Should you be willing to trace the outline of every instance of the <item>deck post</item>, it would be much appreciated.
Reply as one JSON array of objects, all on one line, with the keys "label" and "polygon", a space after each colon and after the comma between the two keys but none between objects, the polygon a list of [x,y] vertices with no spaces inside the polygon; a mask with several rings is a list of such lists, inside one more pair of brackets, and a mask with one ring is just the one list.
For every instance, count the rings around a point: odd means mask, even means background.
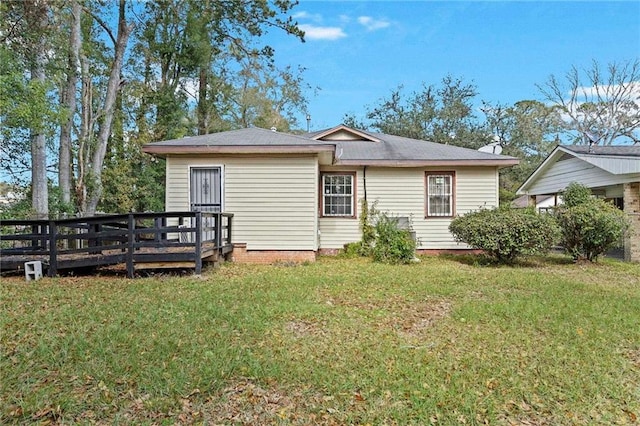
[{"label": "deck post", "polygon": [[222,246],[222,214],[220,213],[216,213],[215,216],[214,220],[215,232],[215,248],[219,250]]},{"label": "deck post", "polygon": [[31,234],[42,236],[39,238],[35,238],[31,240],[31,247],[34,249],[40,249],[42,250],[46,248],[47,240],[46,235],[44,232],[44,226],[41,224],[31,225]]},{"label": "deck post", "polygon": [[165,227],[166,218],[162,217],[158,217],[154,218],[154,240],[155,242],[159,242],[167,238],[164,236],[167,234],[161,233],[160,234],[160,229]]},{"label": "deck post", "polygon": [[135,224],[134,215],[131,213],[129,213],[128,218],[128,227],[127,250],[126,265],[128,278],[134,278],[134,264],[133,260],[134,250],[134,236]]},{"label": "deck post", "polygon": [[57,237],[58,231],[55,220],[49,220],[49,256],[48,277],[55,277],[57,274]]},{"label": "deck post", "polygon": [[196,223],[195,242],[195,274],[197,275],[201,274],[202,268],[202,223],[203,225],[202,216],[202,212],[198,211],[195,214]]},{"label": "deck post", "polygon": [[232,222],[233,216],[226,216],[227,222],[227,239],[226,243],[229,244],[233,243],[232,242]]}]

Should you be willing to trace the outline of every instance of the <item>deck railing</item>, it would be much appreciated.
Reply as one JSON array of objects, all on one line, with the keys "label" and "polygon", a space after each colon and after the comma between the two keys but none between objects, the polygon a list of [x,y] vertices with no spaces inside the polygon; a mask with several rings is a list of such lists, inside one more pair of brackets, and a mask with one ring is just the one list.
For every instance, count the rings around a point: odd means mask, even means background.
[{"label": "deck railing", "polygon": [[136,262],[179,261],[193,261],[197,273],[201,272],[203,256],[211,251],[231,247],[233,213],[197,212],[183,212],[137,213],[53,220],[4,220],[0,222],[0,259],[1,269],[19,268],[24,259],[41,260],[47,265],[49,276],[55,276],[59,269],[126,263],[128,275],[133,277]]}]

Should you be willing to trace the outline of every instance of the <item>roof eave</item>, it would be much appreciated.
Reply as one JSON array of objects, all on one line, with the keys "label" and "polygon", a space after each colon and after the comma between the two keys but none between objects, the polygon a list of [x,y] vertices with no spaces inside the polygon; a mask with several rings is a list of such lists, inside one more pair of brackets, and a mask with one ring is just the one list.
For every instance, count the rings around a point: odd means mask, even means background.
[{"label": "roof eave", "polygon": [[519,164],[520,160],[516,159],[484,160],[379,160],[354,159],[350,160],[338,160],[335,165],[366,166],[393,167],[429,167],[474,166],[488,166],[507,167]]},{"label": "roof eave", "polygon": [[216,146],[180,146],[152,145],[142,146],[142,151],[146,153],[162,157],[169,155],[209,154],[310,154],[335,151],[335,145],[307,145],[287,146],[283,145],[265,146],[240,146],[236,145]]}]

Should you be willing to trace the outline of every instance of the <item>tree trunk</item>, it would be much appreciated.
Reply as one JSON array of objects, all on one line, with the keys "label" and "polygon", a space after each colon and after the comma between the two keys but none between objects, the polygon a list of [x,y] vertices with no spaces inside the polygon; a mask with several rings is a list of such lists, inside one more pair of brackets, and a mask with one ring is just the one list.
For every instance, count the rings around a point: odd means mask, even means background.
[{"label": "tree trunk", "polygon": [[206,67],[202,66],[201,65],[199,75],[199,81],[198,102],[197,106],[198,128],[198,135],[204,135],[208,133],[208,126],[207,101],[208,75],[208,71]]},{"label": "tree trunk", "polygon": [[68,205],[71,201],[72,176],[71,159],[71,136],[74,118],[76,110],[76,89],[78,77],[79,59],[79,54],[81,39],[81,8],[78,0],[73,0],[72,5],[72,9],[69,52],[67,76],[67,81],[65,89],[63,93],[62,105],[68,115],[61,128],[59,154],[59,183],[61,192],[62,202]]},{"label": "tree trunk", "polygon": [[[36,217],[40,219],[47,218],[49,214],[46,160],[46,140],[44,132],[44,122],[38,125],[34,124],[30,130],[32,171],[32,208]],[[31,82],[34,86],[45,87],[46,45],[44,31],[48,24],[48,7],[45,1],[24,5],[32,8],[27,11],[27,18],[31,28],[37,29],[37,37],[33,45],[33,55],[30,68],[31,73],[30,78]]]},{"label": "tree trunk", "polygon": [[[49,214],[48,197],[48,189],[46,171],[46,142],[44,133],[40,130],[35,130],[31,129],[31,136],[32,175],[32,208],[37,219],[47,219]],[[44,73],[41,67],[34,67],[31,72],[32,74],[31,79],[44,83]]]},{"label": "tree trunk", "polygon": [[85,178],[91,179],[91,190],[87,195],[86,201],[82,207],[81,213],[85,216],[90,216],[95,214],[103,190],[102,185],[102,170],[112,126],[116,101],[120,86],[121,72],[123,60],[129,36],[133,28],[133,24],[127,25],[125,14],[125,6],[126,0],[120,0],[119,7],[118,32],[114,52],[114,57],[108,82],[104,104],[102,110],[102,121],[96,143],[96,147],[92,154],[91,163],[91,174]]}]

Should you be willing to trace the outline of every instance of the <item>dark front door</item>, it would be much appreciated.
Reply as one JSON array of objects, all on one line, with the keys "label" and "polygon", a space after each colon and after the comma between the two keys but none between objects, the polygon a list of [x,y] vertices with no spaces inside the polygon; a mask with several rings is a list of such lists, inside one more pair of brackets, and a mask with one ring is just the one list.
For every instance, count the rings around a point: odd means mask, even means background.
[{"label": "dark front door", "polygon": [[[222,212],[221,195],[222,191],[221,182],[221,167],[215,167],[211,168],[191,168],[190,197],[190,211],[215,212]],[[213,229],[206,229],[214,226],[213,218],[209,217],[204,217],[202,226],[205,228],[202,235],[202,240],[213,240],[215,236]]]}]

